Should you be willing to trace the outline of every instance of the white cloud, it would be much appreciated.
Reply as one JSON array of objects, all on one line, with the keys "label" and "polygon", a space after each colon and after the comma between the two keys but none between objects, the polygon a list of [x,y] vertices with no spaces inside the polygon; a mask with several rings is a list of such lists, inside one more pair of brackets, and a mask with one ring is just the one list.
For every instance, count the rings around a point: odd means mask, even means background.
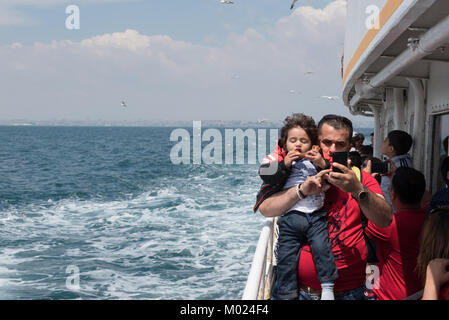
[{"label": "white cloud", "polygon": [[178,49],[179,50],[186,49],[192,46],[192,44],[186,42],[173,40],[172,38],[166,35],[162,35],[148,36],[140,34],[138,31],[129,29],[124,32],[117,32],[110,34],[106,34],[97,36],[81,41],[81,46],[89,48],[109,50],[113,48],[126,49],[137,53],[144,52],[146,48],[150,53],[152,48],[158,47],[168,50]]},{"label": "white cloud", "polygon": [[[130,120],[145,119],[244,119],[253,120],[259,118],[282,119],[290,112],[301,111],[315,116],[327,112],[326,108],[332,107],[342,111],[347,110],[337,103],[320,100],[321,95],[339,95],[341,88],[340,68],[345,16],[345,0],[336,0],[322,10],[318,9],[299,7],[289,16],[279,20],[265,32],[249,29],[240,34],[231,34],[223,47],[204,46],[175,40],[165,35],[148,36],[134,30],[99,35],[79,42],[57,41],[48,44],[38,43],[32,46],[13,45],[0,47],[0,61],[10,61],[2,70],[3,76],[0,80],[0,87],[10,94],[5,98],[10,108],[2,111],[2,118],[48,119],[52,118]],[[129,106],[125,113],[119,106],[120,99],[126,99]],[[293,89],[303,93],[293,96],[289,93]],[[313,75],[305,75],[305,71],[315,71]]]},{"label": "white cloud", "polygon": [[94,48],[96,47],[105,48],[121,48],[128,49],[132,51],[136,51],[140,49],[148,48],[150,43],[150,37],[144,35],[140,35],[137,31],[133,30],[127,30],[124,32],[119,32],[97,36],[84,40],[80,44],[83,46]]}]

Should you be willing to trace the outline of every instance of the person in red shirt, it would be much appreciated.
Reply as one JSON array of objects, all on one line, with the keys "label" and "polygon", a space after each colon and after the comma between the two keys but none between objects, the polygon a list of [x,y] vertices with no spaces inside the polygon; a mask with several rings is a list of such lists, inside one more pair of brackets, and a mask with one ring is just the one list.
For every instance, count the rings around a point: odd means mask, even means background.
[{"label": "person in red shirt", "polygon": [[[324,208],[329,211],[328,220],[329,239],[331,243],[339,276],[335,282],[334,291],[335,300],[364,299],[367,255],[366,243],[363,235],[362,218],[362,210],[365,217],[379,227],[388,227],[392,220],[392,208],[385,200],[379,185],[375,179],[367,173],[362,171],[362,183],[351,169],[335,162],[334,167],[340,169],[343,173],[330,172],[330,170],[323,170],[314,177],[310,177],[303,183],[298,186],[278,192],[263,200],[259,207],[259,211],[266,217],[273,217],[282,215],[296,203],[299,198],[297,190],[304,196],[315,194],[326,191]],[[335,115],[327,115],[321,119],[318,126],[319,143],[325,159],[332,160],[332,154],[336,151],[350,151],[353,128],[351,121],[347,118]],[[300,252],[298,268],[298,277],[299,299],[310,300],[319,300],[321,293],[321,287],[317,276],[312,254],[309,246],[305,245]],[[331,183],[326,185],[325,181]]]},{"label": "person in red shirt", "polygon": [[426,184],[424,174],[412,168],[401,167],[396,170],[389,187],[389,193],[395,212],[391,225],[386,228],[380,228],[369,221],[366,230],[366,235],[376,243],[376,254],[379,260],[378,266],[380,277],[374,281],[373,292],[378,300],[400,300],[412,295],[421,290],[423,286],[416,272],[417,259],[419,251],[419,240],[426,217],[426,211],[421,206],[421,200],[425,191]]}]

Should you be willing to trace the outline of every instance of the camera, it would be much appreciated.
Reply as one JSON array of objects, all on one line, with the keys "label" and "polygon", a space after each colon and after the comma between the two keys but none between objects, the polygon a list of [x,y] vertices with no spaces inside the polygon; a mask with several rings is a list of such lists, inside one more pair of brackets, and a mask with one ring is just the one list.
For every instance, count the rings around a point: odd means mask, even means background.
[{"label": "camera", "polygon": [[371,168],[371,172],[374,173],[386,174],[387,173],[390,171],[390,163],[388,162],[373,162]]}]

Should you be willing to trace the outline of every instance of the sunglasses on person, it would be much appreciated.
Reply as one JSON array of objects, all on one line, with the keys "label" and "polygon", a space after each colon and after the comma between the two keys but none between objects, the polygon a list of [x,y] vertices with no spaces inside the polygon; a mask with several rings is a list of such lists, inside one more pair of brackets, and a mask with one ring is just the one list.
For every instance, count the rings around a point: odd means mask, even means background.
[{"label": "sunglasses on person", "polygon": [[442,206],[436,207],[434,208],[429,211],[429,215],[438,214],[449,214],[449,205],[444,205],[446,206]]}]

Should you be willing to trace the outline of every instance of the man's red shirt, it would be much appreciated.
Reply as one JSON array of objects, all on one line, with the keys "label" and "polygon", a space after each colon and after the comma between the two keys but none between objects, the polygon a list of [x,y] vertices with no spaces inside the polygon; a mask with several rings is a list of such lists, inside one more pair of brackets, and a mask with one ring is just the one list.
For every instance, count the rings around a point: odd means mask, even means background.
[{"label": "man's red shirt", "polygon": [[380,275],[378,288],[373,287],[373,291],[379,300],[401,300],[423,289],[423,285],[415,271],[417,263],[417,258],[419,251],[419,241],[426,215],[424,207],[421,209],[412,209],[395,213],[394,212],[392,224],[386,228],[380,228],[369,222],[366,231],[368,237],[376,242],[376,253],[379,260],[378,264]]},{"label": "man's red shirt", "polygon": [[[360,208],[356,200],[348,193],[343,192],[338,188],[333,186],[326,192],[324,209],[329,211],[328,224],[329,239],[332,246],[339,277],[335,282],[334,291],[344,291],[358,288],[364,285],[366,276],[367,249],[363,234]],[[300,257],[298,267],[298,285],[307,286],[317,290],[321,290],[321,285],[317,277],[311,249],[309,245],[304,245],[301,249]],[[381,188],[375,179],[367,173],[362,170],[362,180],[364,185],[371,191],[377,194],[383,195]]]}]

